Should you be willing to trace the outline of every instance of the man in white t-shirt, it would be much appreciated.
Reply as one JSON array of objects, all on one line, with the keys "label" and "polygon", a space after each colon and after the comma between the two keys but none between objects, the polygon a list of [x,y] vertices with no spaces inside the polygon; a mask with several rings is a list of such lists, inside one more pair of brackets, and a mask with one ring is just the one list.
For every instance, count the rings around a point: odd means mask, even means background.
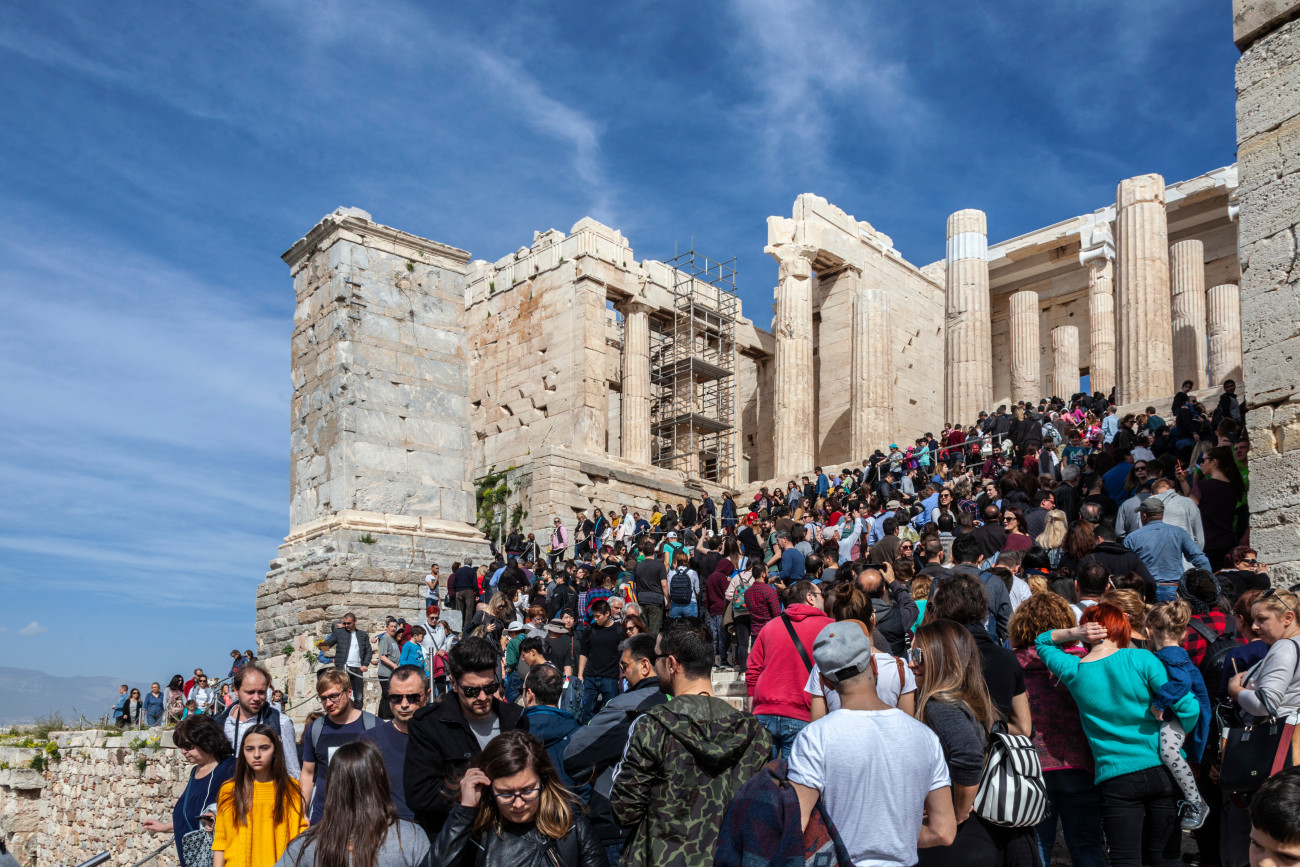
[{"label": "man in white t-shirt", "polygon": [[917,848],[951,845],[957,833],[949,773],[938,737],[926,726],[905,713],[884,703],[876,693],[877,665],[866,626],[857,621],[842,621],[826,626],[817,636],[812,653],[826,688],[839,694],[841,709],[807,725],[795,739],[787,770],[800,802],[802,824],[805,829],[819,798],[838,830],[856,867],[907,867],[917,862]]},{"label": "man in white t-shirt", "polygon": [[429,568],[429,573],[425,576],[423,597],[425,600],[425,609],[429,606],[438,604],[440,581],[440,569],[438,564],[431,564]]}]

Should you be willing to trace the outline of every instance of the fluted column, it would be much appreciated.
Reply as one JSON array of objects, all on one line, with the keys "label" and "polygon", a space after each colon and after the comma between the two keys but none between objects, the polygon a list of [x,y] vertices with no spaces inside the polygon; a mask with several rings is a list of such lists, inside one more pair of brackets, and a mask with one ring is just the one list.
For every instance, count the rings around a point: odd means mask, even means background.
[{"label": "fluted column", "polygon": [[859,286],[853,300],[850,407],[850,459],[855,464],[870,455],[872,450],[888,443],[894,432],[892,404],[893,382],[889,300],[888,289],[873,280],[863,285],[859,274]]},{"label": "fluted column", "polygon": [[1010,298],[1011,401],[1036,403],[1042,395],[1040,379],[1040,340],[1038,294],[1032,290],[1024,290],[1013,293]]},{"label": "fluted column", "polygon": [[1052,394],[1068,402],[1073,395],[1078,393],[1080,384],[1079,367],[1079,336],[1078,327],[1071,325],[1053,327],[1051,334],[1052,354]]},{"label": "fluted column", "polygon": [[953,213],[947,220],[945,399],[945,418],[955,423],[971,424],[981,410],[988,410],[992,401],[992,354],[986,217],[982,211],[970,209]]},{"label": "fluted column", "polygon": [[650,362],[648,305],[633,301],[623,306],[624,324],[622,364],[623,374],[621,410],[621,438],[623,459],[645,465],[651,464],[650,433],[651,429]]},{"label": "fluted column", "polygon": [[1171,310],[1164,180],[1159,174],[1148,174],[1121,181],[1117,191],[1118,314],[1118,403],[1126,403],[1168,396],[1174,394],[1173,344],[1170,326]]},{"label": "fluted column", "polygon": [[1172,245],[1170,249],[1170,267],[1174,381],[1177,386],[1190,379],[1197,390],[1207,387],[1206,309],[1204,248],[1201,240],[1185,240]]},{"label": "fluted column", "polygon": [[1116,384],[1116,321],[1114,288],[1114,271],[1113,250],[1109,254],[1096,257],[1089,262],[1090,389],[1108,396]]},{"label": "fluted column", "polygon": [[1209,288],[1207,295],[1208,321],[1208,373],[1211,386],[1220,387],[1226,379],[1232,379],[1240,385],[1242,379],[1243,365],[1241,310],[1239,287],[1234,284],[1224,284]]},{"label": "fluted column", "polygon": [[776,418],[774,429],[774,465],[776,475],[780,477],[811,470],[814,465],[814,383],[812,321],[812,261],[816,255],[816,248],[792,245],[766,248],[768,252],[777,257],[780,266],[773,325],[775,340],[775,368],[773,406]]}]

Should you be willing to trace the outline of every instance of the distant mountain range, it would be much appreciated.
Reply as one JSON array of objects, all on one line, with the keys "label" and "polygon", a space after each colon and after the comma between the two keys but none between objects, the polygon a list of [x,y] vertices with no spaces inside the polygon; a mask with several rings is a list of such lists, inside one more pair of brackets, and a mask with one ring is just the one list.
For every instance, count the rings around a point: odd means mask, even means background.
[{"label": "distant mountain range", "polygon": [[120,679],[84,676],[63,677],[50,675],[36,670],[0,667],[0,724],[30,723],[53,712],[59,713],[70,723],[83,714],[90,722],[96,722],[111,709],[117,699]]}]

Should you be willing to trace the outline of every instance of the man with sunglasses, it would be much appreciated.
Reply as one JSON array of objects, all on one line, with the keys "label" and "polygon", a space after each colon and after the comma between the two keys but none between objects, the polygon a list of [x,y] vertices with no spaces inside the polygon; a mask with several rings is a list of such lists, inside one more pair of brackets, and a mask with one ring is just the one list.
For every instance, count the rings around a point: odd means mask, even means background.
[{"label": "man with sunglasses", "polygon": [[462,640],[451,649],[448,659],[452,691],[438,703],[418,710],[409,725],[409,736],[404,772],[406,801],[420,825],[433,840],[445,823],[453,805],[445,784],[449,780],[458,779],[492,739],[503,732],[530,729],[522,708],[501,701],[502,684],[499,678],[500,650],[485,638],[469,637]]},{"label": "man with sunglasses", "polygon": [[387,699],[392,712],[391,722],[382,723],[363,733],[359,739],[373,742],[382,754],[388,775],[392,799],[398,818],[414,822],[414,816],[405,799],[404,770],[410,723],[416,712],[427,704],[429,693],[429,679],[421,667],[408,664],[397,667],[391,674]]},{"label": "man with sunglasses", "polygon": [[380,721],[377,717],[356,707],[352,702],[352,686],[347,673],[338,669],[326,669],[319,674],[316,687],[317,693],[324,715],[313,722],[306,730],[303,741],[302,769],[299,783],[304,803],[310,804],[308,821],[313,824],[321,818],[324,804],[329,758],[339,746],[358,740],[365,731],[373,729]]}]

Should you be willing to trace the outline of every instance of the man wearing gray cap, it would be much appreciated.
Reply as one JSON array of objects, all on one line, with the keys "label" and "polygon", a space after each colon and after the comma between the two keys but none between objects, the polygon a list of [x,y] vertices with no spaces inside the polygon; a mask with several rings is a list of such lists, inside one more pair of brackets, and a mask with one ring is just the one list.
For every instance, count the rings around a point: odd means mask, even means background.
[{"label": "man wearing gray cap", "polygon": [[1209,559],[1185,530],[1164,521],[1165,502],[1157,496],[1149,496],[1139,507],[1139,515],[1143,526],[1125,537],[1123,541],[1124,546],[1138,554],[1157,583],[1157,599],[1162,602],[1173,600],[1177,594],[1177,585],[1184,571],[1183,564],[1184,557],[1195,568],[1211,571]]},{"label": "man wearing gray cap", "polygon": [[917,863],[917,848],[951,845],[957,833],[950,778],[940,742],[931,730],[911,716],[880,701],[876,691],[876,664],[866,626],[850,619],[825,626],[814,643],[813,654],[825,688],[839,694],[841,708],[808,725],[799,734],[789,757],[788,776],[799,798],[802,824],[805,830],[819,797],[839,832],[855,864],[907,866]]}]

